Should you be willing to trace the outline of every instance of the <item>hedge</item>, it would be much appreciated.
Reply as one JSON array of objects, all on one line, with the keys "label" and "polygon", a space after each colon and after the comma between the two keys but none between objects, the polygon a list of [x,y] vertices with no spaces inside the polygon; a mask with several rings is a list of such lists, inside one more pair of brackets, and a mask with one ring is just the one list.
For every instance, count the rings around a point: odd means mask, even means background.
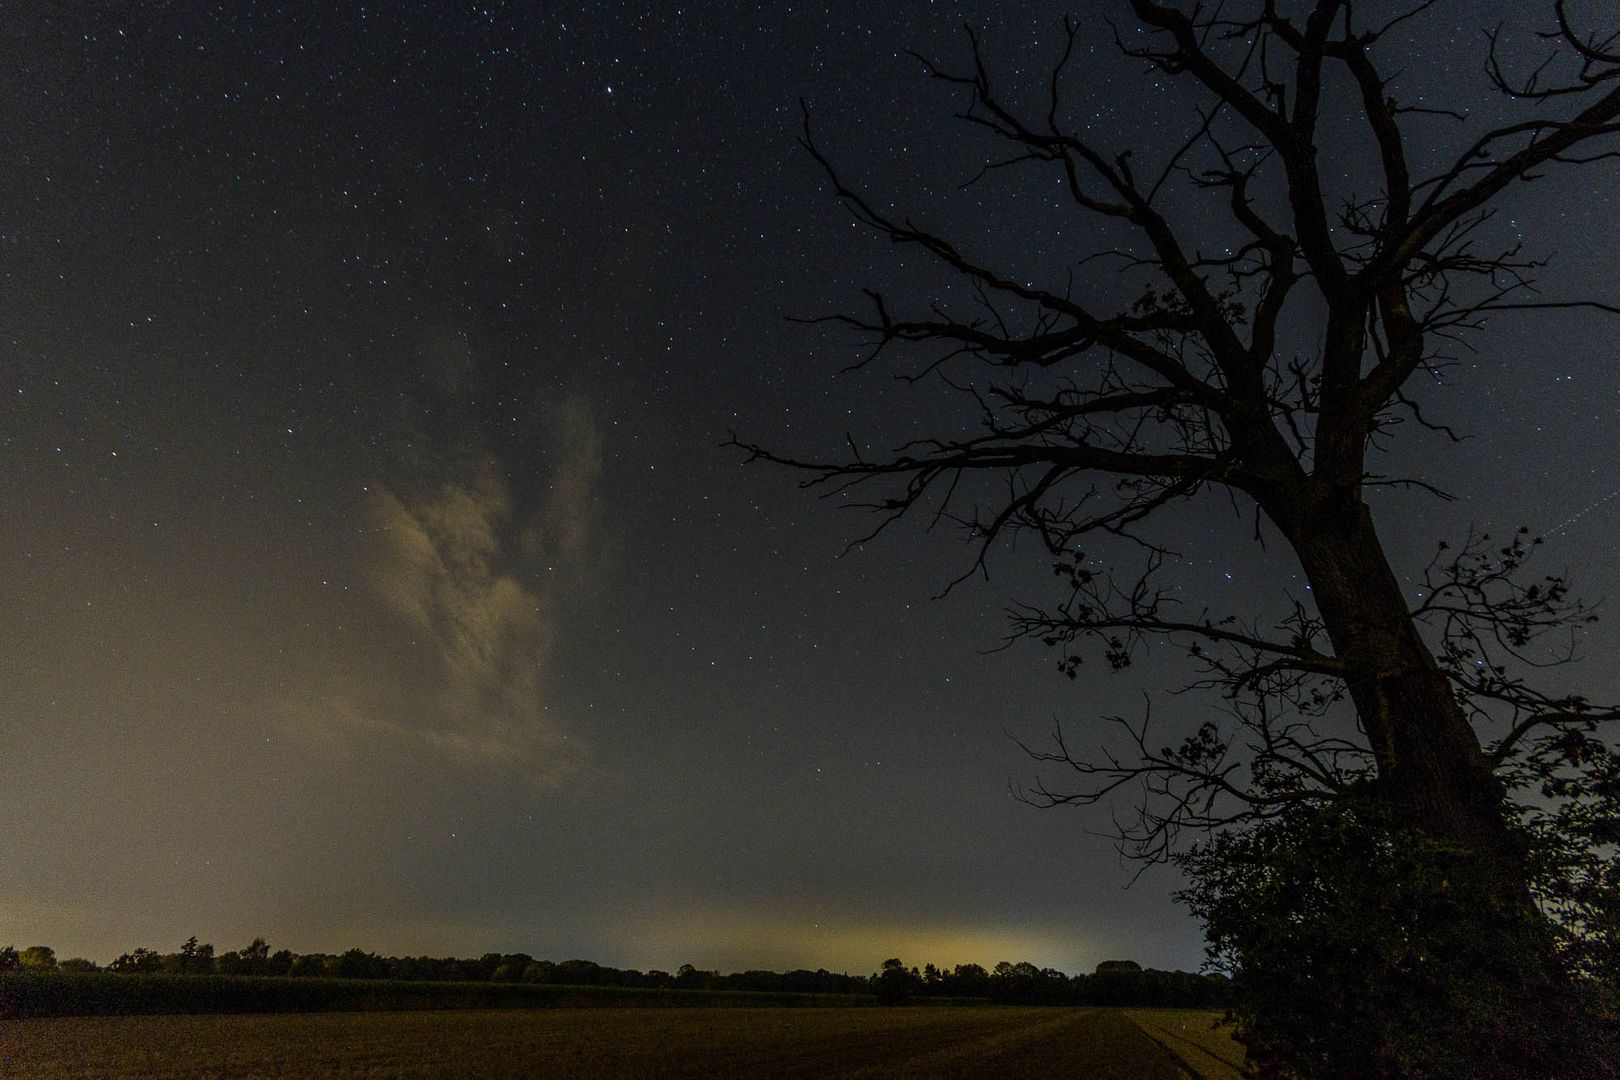
[{"label": "hedge", "polygon": [[657,989],[542,984],[349,979],[302,977],[89,973],[45,973],[18,971],[0,974],[0,1019],[95,1015],[125,1015],[179,1013],[240,1013],[519,1008],[662,1006],[845,1006],[874,1004],[871,995]]}]

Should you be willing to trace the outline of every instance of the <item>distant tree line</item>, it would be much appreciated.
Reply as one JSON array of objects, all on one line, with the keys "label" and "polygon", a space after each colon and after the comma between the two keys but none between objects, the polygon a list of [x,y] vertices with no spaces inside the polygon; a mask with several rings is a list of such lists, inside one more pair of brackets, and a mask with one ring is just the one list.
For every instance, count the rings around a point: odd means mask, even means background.
[{"label": "distant tree line", "polygon": [[[1147,970],[1132,961],[1108,961],[1093,973],[1072,975],[1026,962],[1001,962],[988,970],[979,964],[906,966],[899,958],[889,959],[871,976],[801,969],[784,972],[754,970],[725,974],[684,964],[675,971],[620,969],[584,960],[542,961],[524,953],[487,953],[479,957],[383,956],[356,948],[338,954],[271,951],[264,938],[257,937],[246,947],[220,954],[193,936],[172,954],[141,947],[121,955],[103,969],[121,975],[203,975],[459,982],[495,982],[674,990],[872,995],[885,1004],[972,999],[1011,1004],[1068,1005],[1157,1005],[1187,1007],[1224,1007],[1230,1000],[1230,982],[1223,976]],[[0,947],[0,972],[21,970],[81,973],[103,970],[87,959],[59,960],[49,946]]]},{"label": "distant tree line", "polygon": [[175,952],[165,954],[143,946],[122,954],[104,967],[83,959],[59,961],[49,946],[0,947],[0,972],[19,970],[81,972],[104,971],[126,975],[205,975],[381,979],[415,981],[543,983],[573,986],[610,986],[655,989],[750,990],[807,993],[857,994],[870,992],[868,977],[800,969],[783,973],[757,970],[726,974],[683,965],[676,971],[619,969],[576,958],[557,962],[521,953],[488,953],[476,958],[417,956],[385,956],[355,948],[339,953],[296,953],[287,949],[273,951],[261,936],[243,948],[222,953],[192,936]]},{"label": "distant tree line", "polygon": [[1091,974],[1068,975],[1052,968],[1039,968],[1028,962],[1001,962],[989,971],[977,964],[960,964],[949,970],[930,964],[907,968],[899,958],[891,958],[869,980],[870,991],[884,1004],[945,999],[987,999],[995,1003],[1027,1005],[1125,1005],[1223,1008],[1231,1002],[1230,980],[1219,975],[1145,969],[1133,961],[1105,961]]}]

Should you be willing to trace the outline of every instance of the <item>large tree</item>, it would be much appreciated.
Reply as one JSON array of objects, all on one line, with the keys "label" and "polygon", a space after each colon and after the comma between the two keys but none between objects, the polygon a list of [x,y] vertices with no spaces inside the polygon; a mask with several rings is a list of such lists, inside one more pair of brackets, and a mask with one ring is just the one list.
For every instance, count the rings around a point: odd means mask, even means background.
[{"label": "large tree", "polygon": [[[1474,903],[1509,920],[1537,918],[1530,856],[1507,788],[1515,770],[1550,746],[1578,766],[1613,711],[1531,683],[1514,664],[1545,629],[1586,617],[1561,580],[1523,581],[1532,538],[1471,538],[1431,563],[1420,602],[1402,585],[1368,506],[1380,450],[1397,423],[1446,432],[1423,411],[1419,381],[1494,311],[1615,307],[1604,298],[1547,299],[1529,288],[1536,264],[1511,241],[1489,248],[1493,206],[1532,179],[1567,185],[1620,147],[1620,27],[1579,27],[1564,0],[1530,13],[1543,25],[1487,33],[1481,90],[1505,96],[1500,127],[1473,131],[1462,116],[1404,101],[1392,73],[1411,58],[1389,44],[1420,27],[1431,0],[1371,23],[1347,0],[1180,5],[1128,0],[1137,25],[1113,28],[1117,48],[1196,100],[1191,113],[1138,121],[1155,134],[1130,146],[1102,146],[1067,110],[1078,31],[1072,24],[1040,106],[1026,110],[1001,94],[972,32],[967,67],[924,62],[932,76],[965,94],[964,118],[1008,146],[994,165],[1053,169],[1077,215],[1094,220],[1103,250],[1078,250],[1063,277],[1045,285],[897,212],[844,177],[805,128],[805,143],[856,220],[896,244],[925,253],[959,282],[955,293],[900,299],[873,289],[863,310],[829,317],[870,342],[863,365],[898,357],[908,378],[932,375],[971,404],[978,430],[951,423],[886,455],[813,460],[742,442],[753,455],[808,470],[810,486],[880,491],[867,504],[887,522],[922,508],[967,525],[983,553],[1008,533],[1032,533],[1049,549],[1065,587],[1058,603],[1015,608],[1016,631],[1057,647],[1071,671],[1089,645],[1122,667],[1146,641],[1171,642],[1191,656],[1201,682],[1223,691],[1230,721],[1206,723],[1177,745],[1160,746],[1142,721],[1126,723],[1128,750],[1061,740],[1045,758],[1076,770],[1078,786],[1035,789],[1036,800],[1089,803],[1139,783],[1146,799],[1123,835],[1138,856],[1169,856],[1181,828],[1257,821],[1354,797],[1370,801],[1399,826],[1466,852]],[[1310,587],[1269,617],[1227,618],[1175,602],[1156,580],[1168,560],[1153,527],[1172,505],[1222,488],[1286,543]],[[1139,544],[1146,572],[1100,571],[1081,551],[1105,538]],[[1367,170],[1324,167],[1324,144],[1360,139]]]}]

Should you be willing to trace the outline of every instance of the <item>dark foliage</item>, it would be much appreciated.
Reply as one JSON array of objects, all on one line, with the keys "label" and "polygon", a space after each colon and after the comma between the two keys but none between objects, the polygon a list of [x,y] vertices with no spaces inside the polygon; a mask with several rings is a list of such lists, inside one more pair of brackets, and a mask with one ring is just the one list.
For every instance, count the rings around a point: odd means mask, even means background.
[{"label": "dark foliage", "polygon": [[1225,976],[1145,969],[1132,962],[1109,961],[1094,974],[1069,975],[1051,968],[1043,969],[1027,962],[999,962],[991,971],[972,963],[947,970],[928,963],[923,969],[907,968],[899,958],[891,958],[871,978],[871,990],[881,1004],[929,1003],[951,1001],[981,1001],[1015,1005],[1127,1006],[1196,1008],[1222,1008],[1232,1003],[1232,985]]},{"label": "dark foliage", "polygon": [[1576,727],[1534,740],[1511,761],[1510,780],[1521,805],[1521,817],[1530,838],[1532,881],[1541,908],[1547,912],[1567,967],[1580,975],[1605,982],[1620,994],[1620,757],[1611,746]]},{"label": "dark foliage", "polygon": [[105,972],[75,975],[12,972],[0,979],[0,1019],[85,1015],[361,1011],[608,1006],[793,1006],[860,1004],[862,999],[844,995],[643,989],[612,985],[580,986],[361,979],[157,974],[133,978]]},{"label": "dark foliage", "polygon": [[[38,969],[33,973],[0,967],[0,1017],[177,1012],[315,1011],[353,1009],[532,1007],[583,1004],[742,1004],[763,1005],[953,1003],[1223,1007],[1231,1001],[1226,977],[1146,970],[1133,963],[1111,962],[1096,974],[1068,976],[1059,971],[1003,961],[990,970],[972,963],[948,970],[929,964],[920,971],[892,958],[872,977],[817,970],[720,972],[682,965],[675,973],[614,968],[585,960],[542,961],[525,954],[488,953],[478,958],[386,957],[355,948],[340,954],[271,953],[263,939],[218,957],[194,938],[179,952],[165,956],[141,947],[120,956],[105,971]],[[214,968],[202,969],[201,956],[209,956]],[[181,971],[181,957],[190,957],[192,966]],[[0,950],[0,964],[16,950]]]},{"label": "dark foliage", "polygon": [[1612,993],[1600,979],[1577,979],[1574,987],[1550,985],[1540,961],[1547,947],[1545,922],[1478,904],[1477,867],[1469,851],[1398,827],[1369,799],[1297,810],[1245,831],[1224,834],[1178,858],[1194,883],[1182,897],[1205,922],[1213,960],[1235,977],[1237,1034],[1259,1075],[1270,1077],[1352,1078],[1567,1078],[1619,1076],[1620,1036]]}]

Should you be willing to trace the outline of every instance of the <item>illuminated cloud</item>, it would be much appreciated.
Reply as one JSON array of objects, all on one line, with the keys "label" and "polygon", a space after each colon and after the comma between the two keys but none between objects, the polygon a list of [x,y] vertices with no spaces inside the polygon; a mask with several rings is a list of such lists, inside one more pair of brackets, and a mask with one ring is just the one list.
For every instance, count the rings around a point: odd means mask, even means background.
[{"label": "illuminated cloud", "polygon": [[[356,654],[330,658],[317,694],[282,710],[294,726],[330,738],[387,737],[468,766],[495,769],[547,787],[588,764],[588,747],[578,731],[571,731],[547,700],[563,602],[594,562],[597,489],[602,467],[602,438],[588,402],[569,397],[539,410],[547,454],[544,475],[518,477],[533,509],[521,511],[502,462],[476,442],[437,447],[420,432],[412,432],[414,476],[367,493],[361,504],[367,541],[359,557],[377,625],[367,627],[368,645]],[[434,399],[452,412],[475,388],[475,371],[466,351],[442,344],[424,352],[424,364]]]},{"label": "illuminated cloud", "polygon": [[541,766],[545,774],[562,767],[568,758],[558,726],[546,716],[542,700],[544,676],[553,649],[554,623],[548,595],[518,579],[509,567],[500,538],[510,523],[511,502],[492,462],[486,461],[464,482],[446,484],[426,496],[408,500],[393,492],[374,493],[367,506],[379,547],[369,578],[374,591],[403,623],[437,668],[437,691],[429,700],[397,706],[392,723],[464,761]]}]

